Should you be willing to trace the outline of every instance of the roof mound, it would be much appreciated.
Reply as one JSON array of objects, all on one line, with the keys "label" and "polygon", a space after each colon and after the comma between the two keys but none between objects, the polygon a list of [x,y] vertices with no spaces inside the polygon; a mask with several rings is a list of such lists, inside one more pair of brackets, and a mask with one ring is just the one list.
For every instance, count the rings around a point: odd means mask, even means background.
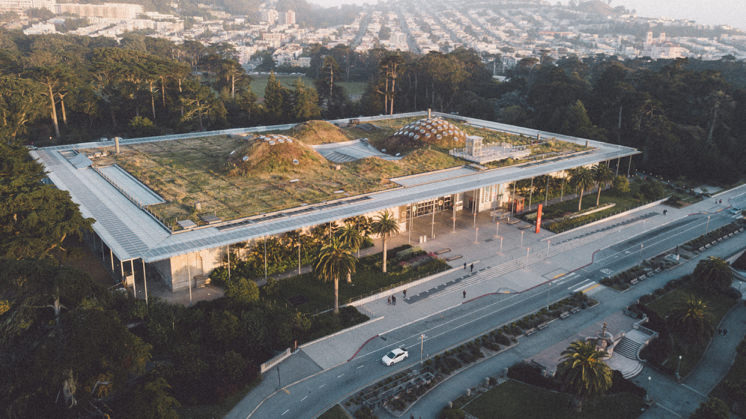
[{"label": "roof mound", "polygon": [[420,147],[424,144],[433,145],[445,148],[453,148],[463,145],[467,136],[463,131],[453,124],[439,117],[435,118],[427,118],[421,119],[406,125],[398,130],[392,135],[383,140],[381,144],[381,148],[386,148],[388,153],[395,152],[405,152],[413,150]]},{"label": "roof mound", "polygon": [[226,164],[228,173],[233,176],[244,175],[260,175],[294,173],[299,173],[305,170],[321,166],[325,163],[325,159],[317,152],[310,147],[290,137],[283,135],[269,134],[254,137],[246,144],[241,146],[230,153]]},{"label": "roof mound", "polygon": [[306,144],[313,145],[342,142],[352,140],[340,128],[333,124],[325,121],[317,120],[312,120],[296,125],[291,131],[293,137]]}]

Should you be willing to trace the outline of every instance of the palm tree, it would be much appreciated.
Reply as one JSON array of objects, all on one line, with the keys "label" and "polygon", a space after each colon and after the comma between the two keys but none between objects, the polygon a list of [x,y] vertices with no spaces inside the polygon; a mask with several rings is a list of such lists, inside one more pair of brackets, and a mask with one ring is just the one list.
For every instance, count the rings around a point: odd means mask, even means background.
[{"label": "palm tree", "polygon": [[567,349],[562,352],[562,359],[558,367],[558,374],[566,388],[573,392],[577,398],[578,410],[582,410],[582,403],[584,398],[602,394],[612,386],[612,370],[601,360],[607,356],[607,352],[597,350],[594,341],[576,341],[571,343]]},{"label": "palm tree", "polygon": [[362,231],[358,227],[355,223],[349,222],[351,223],[345,223],[343,227],[339,229],[337,233],[340,240],[342,244],[346,246],[352,251],[356,251],[358,259],[360,255],[359,252],[364,240],[364,236]]},{"label": "palm tree", "polygon": [[593,176],[598,188],[596,202],[596,206],[599,206],[600,201],[600,197],[602,188],[606,186],[614,179],[614,175],[608,165],[598,164],[593,171]]},{"label": "palm tree", "polygon": [[583,167],[579,167],[573,170],[571,174],[571,183],[575,188],[580,190],[578,200],[578,212],[580,212],[582,208],[582,202],[583,196],[585,189],[593,185],[594,179],[592,173],[589,169]]},{"label": "palm tree", "polygon": [[372,232],[381,236],[383,249],[383,273],[387,273],[387,238],[394,234],[399,232],[399,224],[394,218],[392,213],[387,210],[377,217],[376,217],[371,226]]},{"label": "palm tree", "polygon": [[315,274],[325,281],[333,281],[334,285],[334,313],[339,314],[339,278],[355,271],[355,264],[356,260],[349,248],[343,245],[337,237],[333,237],[327,244],[323,245],[319,253],[317,261],[314,267]]},{"label": "palm tree", "polygon": [[713,327],[710,318],[710,310],[708,306],[702,299],[690,296],[687,300],[674,308],[669,315],[668,319],[673,329],[677,331],[687,340],[691,342],[701,342],[710,338],[713,332]]}]

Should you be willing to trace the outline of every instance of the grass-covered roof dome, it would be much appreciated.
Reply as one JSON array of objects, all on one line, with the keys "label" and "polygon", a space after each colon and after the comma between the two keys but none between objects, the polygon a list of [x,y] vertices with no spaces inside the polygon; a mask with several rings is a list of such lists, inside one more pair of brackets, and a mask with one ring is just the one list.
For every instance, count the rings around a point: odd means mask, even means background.
[{"label": "grass-covered roof dome", "polygon": [[227,166],[230,175],[264,175],[294,173],[299,173],[305,170],[323,165],[326,161],[322,156],[310,147],[288,136],[276,134],[262,134],[251,139],[244,145],[232,151],[228,157]]}]

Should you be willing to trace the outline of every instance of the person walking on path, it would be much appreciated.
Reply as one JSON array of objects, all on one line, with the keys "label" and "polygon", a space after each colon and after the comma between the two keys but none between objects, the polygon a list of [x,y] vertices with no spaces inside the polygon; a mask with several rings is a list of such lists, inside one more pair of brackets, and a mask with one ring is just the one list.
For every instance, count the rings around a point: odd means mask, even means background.
[{"label": "person walking on path", "polygon": [[463,290],[462,294],[464,299],[465,299],[466,295],[466,290]]},{"label": "person walking on path", "polygon": [[470,272],[473,273],[474,267],[474,266],[473,262],[470,266]]},{"label": "person walking on path", "polygon": [[467,267],[467,263],[465,261],[464,263],[463,267],[464,265],[464,269],[465,271]]},{"label": "person walking on path", "polygon": [[407,290],[405,288],[403,291],[403,298],[406,299]]},{"label": "person walking on path", "polygon": [[395,305],[396,305],[396,297],[392,295],[391,297],[392,299],[392,304]]},{"label": "person walking on path", "polygon": [[387,300],[387,304],[391,305],[392,304],[392,300],[391,296],[388,296]]}]

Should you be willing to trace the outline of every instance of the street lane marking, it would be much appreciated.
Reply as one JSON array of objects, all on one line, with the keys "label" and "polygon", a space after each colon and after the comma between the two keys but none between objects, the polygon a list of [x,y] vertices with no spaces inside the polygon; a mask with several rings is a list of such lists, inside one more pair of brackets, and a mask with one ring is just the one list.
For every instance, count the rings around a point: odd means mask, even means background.
[{"label": "street lane marking", "polygon": [[291,395],[290,391],[285,388],[283,388],[281,389],[289,395],[290,393]]},{"label": "street lane marking", "polygon": [[325,387],[326,384],[320,384],[319,388],[321,388]]},{"label": "street lane marking", "polygon": [[365,365],[361,365],[356,368],[357,369],[365,368],[364,367]]},{"label": "street lane marking", "polygon": [[600,285],[601,284],[596,283],[595,284],[583,290],[582,293],[586,293],[592,290]]},{"label": "street lane marking", "polygon": [[301,402],[305,400],[307,397],[308,399],[308,395],[304,396],[301,400]]},{"label": "street lane marking", "polygon": [[338,378],[342,378],[340,377],[344,376],[344,373],[340,374],[336,377]]},{"label": "street lane marking", "polygon": [[555,280],[553,279],[557,279],[567,274],[565,273],[561,273],[556,275],[551,279]]},{"label": "street lane marking", "polygon": [[708,396],[699,391],[692,387],[686,384],[681,384],[682,386],[699,395],[706,398]]},{"label": "street lane marking", "polygon": [[289,412],[289,409],[286,410],[280,415],[283,416]]},{"label": "street lane marking", "polygon": [[593,279],[588,278],[580,283],[581,284],[576,284],[569,287],[567,288],[570,289],[574,287],[579,286],[579,287],[574,289],[573,292],[576,292],[584,287],[586,283],[590,282]]},{"label": "street lane marking", "polygon": [[673,410],[667,407],[663,404],[659,402],[656,402],[656,404],[665,410],[678,417],[681,418],[682,416]]}]

